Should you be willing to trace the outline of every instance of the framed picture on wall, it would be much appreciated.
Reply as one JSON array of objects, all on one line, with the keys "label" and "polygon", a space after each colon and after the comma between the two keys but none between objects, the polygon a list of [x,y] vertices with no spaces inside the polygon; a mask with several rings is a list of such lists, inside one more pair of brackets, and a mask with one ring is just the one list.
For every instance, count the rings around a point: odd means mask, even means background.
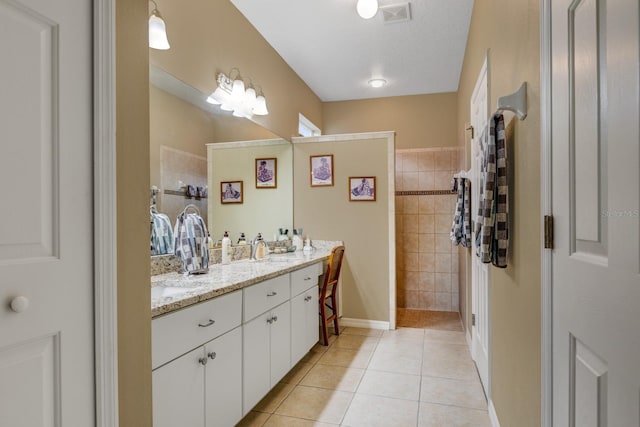
[{"label": "framed picture on wall", "polygon": [[257,158],[255,161],[255,174],[256,180],[255,185],[257,189],[266,188],[277,188],[277,158]]},{"label": "framed picture on wall", "polygon": [[221,204],[243,203],[243,181],[222,181],[220,186],[221,190]]},{"label": "framed picture on wall", "polygon": [[334,186],[333,178],[334,174],[333,165],[333,154],[327,154],[325,155],[320,155],[310,156],[310,173],[311,185],[312,187],[319,186]]},{"label": "framed picture on wall", "polygon": [[349,201],[376,201],[376,177],[349,177]]}]

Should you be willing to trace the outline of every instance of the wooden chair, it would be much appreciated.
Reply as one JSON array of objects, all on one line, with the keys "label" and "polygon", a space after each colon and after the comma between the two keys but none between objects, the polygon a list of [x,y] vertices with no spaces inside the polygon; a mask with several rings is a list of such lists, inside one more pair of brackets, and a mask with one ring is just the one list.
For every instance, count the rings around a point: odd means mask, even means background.
[{"label": "wooden chair", "polygon": [[[339,335],[338,314],[337,298],[336,297],[338,285],[345,246],[337,246],[332,249],[328,262],[323,284],[320,290],[319,298],[320,318],[320,323],[323,341],[323,345],[328,346],[328,323],[333,322],[335,335]],[[327,317],[327,309],[332,313]]]}]

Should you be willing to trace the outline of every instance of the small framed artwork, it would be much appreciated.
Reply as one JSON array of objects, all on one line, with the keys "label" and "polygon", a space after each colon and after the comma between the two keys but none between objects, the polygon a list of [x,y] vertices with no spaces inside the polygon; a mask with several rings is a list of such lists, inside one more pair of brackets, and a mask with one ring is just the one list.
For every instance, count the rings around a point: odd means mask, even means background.
[{"label": "small framed artwork", "polygon": [[333,179],[334,174],[333,167],[333,156],[331,153],[326,155],[322,155],[310,156],[310,169],[311,185],[312,187],[319,186],[334,186]]},{"label": "small framed artwork", "polygon": [[255,174],[256,180],[255,184],[256,188],[277,188],[277,158],[259,158],[255,160]]},{"label": "small framed artwork", "polygon": [[238,203],[239,204],[243,203],[243,181],[222,181],[221,184],[221,203],[224,204]]},{"label": "small framed artwork", "polygon": [[349,201],[376,201],[376,177],[349,177]]}]

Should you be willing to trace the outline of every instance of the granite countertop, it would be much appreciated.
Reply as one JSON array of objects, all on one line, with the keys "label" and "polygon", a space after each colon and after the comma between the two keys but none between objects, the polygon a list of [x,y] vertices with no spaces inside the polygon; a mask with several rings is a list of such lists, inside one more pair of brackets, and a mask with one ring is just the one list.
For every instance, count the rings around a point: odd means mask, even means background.
[{"label": "granite countertop", "polygon": [[152,317],[168,313],[260,282],[275,277],[285,274],[327,259],[333,246],[342,242],[313,242],[314,249],[309,255],[298,252],[283,254],[271,254],[266,259],[259,261],[251,261],[247,259],[236,261],[226,265],[218,264],[210,265],[208,274],[186,276],[180,273],[167,273],[151,277],[151,301]]}]

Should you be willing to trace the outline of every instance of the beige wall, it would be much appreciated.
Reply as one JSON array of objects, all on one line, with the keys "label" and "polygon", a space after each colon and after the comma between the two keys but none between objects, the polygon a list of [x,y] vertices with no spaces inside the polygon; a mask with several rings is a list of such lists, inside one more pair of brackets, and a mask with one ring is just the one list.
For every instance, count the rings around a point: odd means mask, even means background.
[{"label": "beige wall", "polygon": [[[303,227],[305,236],[310,235],[311,239],[330,240],[344,240],[346,249],[341,275],[342,281],[342,308],[344,317],[384,321],[389,321],[389,244],[389,205],[388,188],[393,184],[388,177],[388,138],[353,140],[339,138],[335,141],[308,143],[294,143],[294,227]],[[309,156],[324,154],[334,154],[334,187],[310,187]],[[376,176],[376,202],[349,202],[349,176]]]},{"label": "beige wall", "polygon": [[147,3],[142,1],[116,0],[116,113],[117,129],[116,133],[117,191],[117,258],[119,401],[119,425],[123,427],[148,427],[152,426],[151,373],[151,338],[149,278],[149,171],[149,111]]},{"label": "beige wall", "polygon": [[158,0],[158,6],[166,23],[171,49],[166,51],[150,50],[150,62],[206,94],[212,93],[216,86],[216,77],[219,72],[229,73],[233,67],[238,68],[245,80],[249,78],[263,89],[270,112],[268,116],[254,117],[255,121],[276,134],[286,138],[298,135],[298,113],[301,113],[322,128],[322,116],[320,100],[228,0],[195,0],[186,2]]},{"label": "beige wall", "polygon": [[[490,303],[492,352],[491,361],[492,398],[501,425],[523,427],[540,425],[540,227],[540,166],[539,1],[480,0],[475,2],[458,95],[458,109],[457,140],[460,145],[466,145],[464,129],[470,121],[469,108],[470,97],[486,53],[490,48],[490,106],[495,107],[498,97],[514,92],[524,80],[528,83],[528,115],[525,121],[515,120],[507,126],[510,173],[510,249],[509,266],[505,269],[491,268]],[[468,252],[462,251],[466,271],[470,271]],[[465,294],[469,294],[470,282],[467,280]],[[466,167],[470,164],[467,152]],[[469,315],[465,325],[469,328]]]},{"label": "beige wall", "polygon": [[396,149],[419,148],[426,148],[446,146],[456,146],[456,141],[457,93],[443,93],[437,94],[406,96],[323,103],[322,108],[324,127],[322,128],[323,134],[331,134],[352,133],[393,130],[396,134]]}]

